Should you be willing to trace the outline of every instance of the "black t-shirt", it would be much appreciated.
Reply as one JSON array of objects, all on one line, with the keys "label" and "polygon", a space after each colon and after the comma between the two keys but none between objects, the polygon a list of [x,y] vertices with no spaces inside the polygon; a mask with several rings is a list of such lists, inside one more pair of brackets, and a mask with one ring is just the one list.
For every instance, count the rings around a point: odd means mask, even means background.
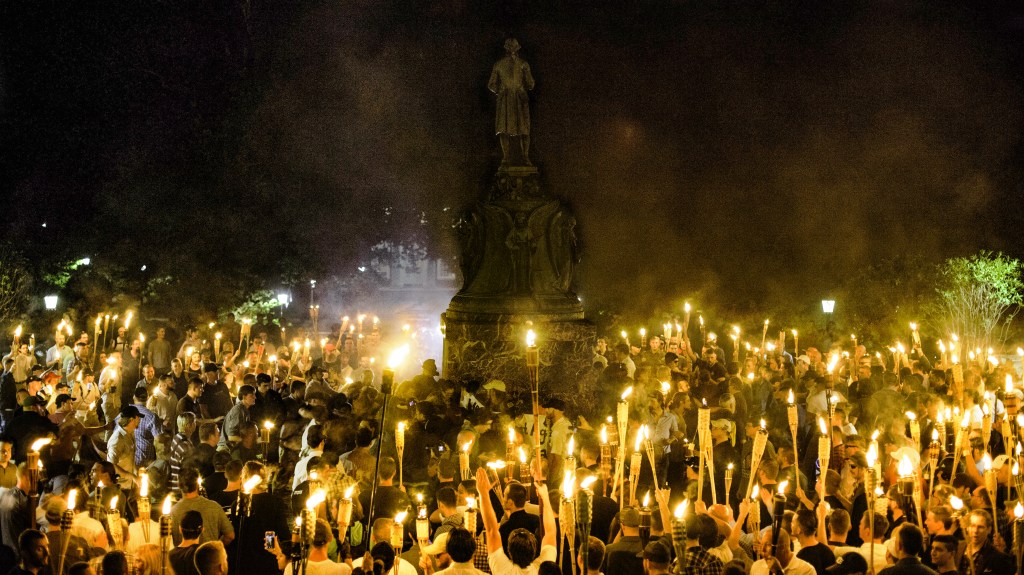
[{"label": "black t-shirt", "polygon": [[827,568],[836,563],[834,552],[826,545],[819,543],[815,545],[801,548],[797,553],[797,557],[807,562],[813,566],[818,575],[824,575]]},{"label": "black t-shirt", "polygon": [[199,575],[198,571],[195,566],[194,559],[195,553],[199,546],[198,544],[194,544],[187,547],[176,547],[170,550],[168,554],[168,559],[174,571],[175,575]]}]

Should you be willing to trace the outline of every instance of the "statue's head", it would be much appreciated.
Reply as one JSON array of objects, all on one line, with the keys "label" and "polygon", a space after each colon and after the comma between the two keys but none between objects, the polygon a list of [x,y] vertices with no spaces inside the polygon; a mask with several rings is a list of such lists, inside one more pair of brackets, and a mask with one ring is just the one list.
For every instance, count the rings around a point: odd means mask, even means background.
[{"label": "statue's head", "polygon": [[508,38],[504,44],[504,49],[511,54],[517,53],[520,49],[520,45],[515,38]]}]

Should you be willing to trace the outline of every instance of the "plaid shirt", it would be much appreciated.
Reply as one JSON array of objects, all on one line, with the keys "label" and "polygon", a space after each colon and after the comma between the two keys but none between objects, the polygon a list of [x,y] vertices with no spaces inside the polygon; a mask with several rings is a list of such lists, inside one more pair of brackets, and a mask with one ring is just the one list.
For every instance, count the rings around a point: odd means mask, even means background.
[{"label": "plaid shirt", "polygon": [[473,566],[486,573],[490,574],[491,572],[490,566],[488,560],[488,554],[486,538],[486,532],[483,532],[475,538],[476,542],[476,549],[473,556]]},{"label": "plaid shirt", "polygon": [[178,491],[178,478],[183,466],[192,456],[194,450],[194,446],[188,437],[178,432],[174,437],[172,443],[171,456],[170,460],[171,472],[168,488],[173,491]]},{"label": "plaid shirt", "polygon": [[162,423],[155,413],[144,406],[135,404],[141,416],[140,421],[135,431],[134,436],[136,448],[135,459],[135,463],[137,467],[147,465],[156,459],[156,455],[154,442],[156,437],[162,433]]},{"label": "plaid shirt", "polygon": [[683,571],[684,575],[722,575],[723,571],[723,565],[720,559],[711,555],[705,550],[699,546],[693,546],[688,549],[686,554],[687,564]]}]

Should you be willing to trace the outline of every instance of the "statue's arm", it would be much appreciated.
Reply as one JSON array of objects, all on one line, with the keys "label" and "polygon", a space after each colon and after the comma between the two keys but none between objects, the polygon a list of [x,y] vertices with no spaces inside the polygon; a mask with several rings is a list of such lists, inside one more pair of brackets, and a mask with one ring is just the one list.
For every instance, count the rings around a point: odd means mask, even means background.
[{"label": "statue's arm", "polygon": [[530,67],[528,63],[522,60],[523,83],[524,87],[528,90],[533,90],[535,83]]},{"label": "statue's arm", "polygon": [[488,88],[492,93],[497,94],[499,86],[499,76],[497,67],[497,63],[492,69],[492,72],[488,84]]}]

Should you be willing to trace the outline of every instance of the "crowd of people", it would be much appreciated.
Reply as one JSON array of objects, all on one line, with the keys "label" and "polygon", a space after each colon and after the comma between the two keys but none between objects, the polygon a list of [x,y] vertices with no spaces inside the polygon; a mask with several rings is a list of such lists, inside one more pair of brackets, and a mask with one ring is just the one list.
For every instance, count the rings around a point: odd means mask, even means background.
[{"label": "crowd of people", "polygon": [[[279,340],[229,318],[219,325],[186,328],[173,343],[165,327],[133,336],[125,326],[102,336],[59,332],[39,346],[15,340],[0,377],[0,572],[44,574],[192,574],[435,575],[648,575],[928,573],[975,575],[1017,573],[1014,508],[1019,504],[1019,378],[1011,362],[979,356],[956,364],[945,354],[930,359],[918,343],[903,354],[855,346],[786,351],[786,342],[731,357],[712,339],[694,347],[688,338],[598,341],[594,351],[597,396],[584,398],[541,380],[537,406],[528,386],[500,380],[452,381],[441,378],[434,359],[423,360],[418,374],[384,382],[381,327],[333,326],[331,336],[302,332]],[[672,512],[682,500],[688,505],[680,517]]]}]

